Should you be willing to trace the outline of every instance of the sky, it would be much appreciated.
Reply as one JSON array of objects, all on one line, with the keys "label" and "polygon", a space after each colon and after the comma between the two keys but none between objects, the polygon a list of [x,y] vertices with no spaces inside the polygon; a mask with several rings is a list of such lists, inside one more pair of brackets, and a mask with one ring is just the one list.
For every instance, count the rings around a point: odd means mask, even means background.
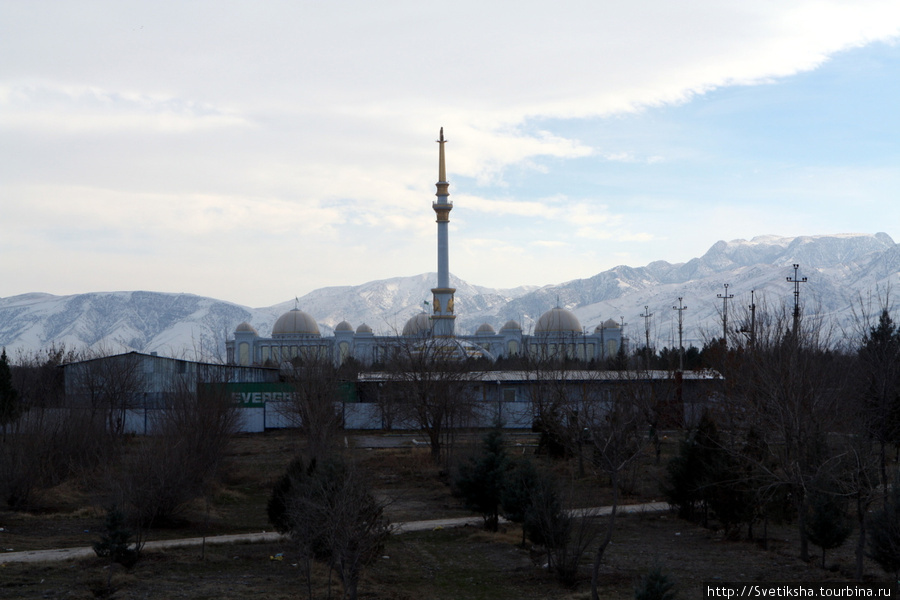
[{"label": "sky", "polygon": [[98,1],[0,0],[0,298],[37,291],[54,294],[138,290],[199,294],[254,307],[270,306],[321,288],[436,271],[436,228],[433,211],[440,127],[444,127],[451,199],[450,270],[470,284],[500,288],[553,284],[591,276],[618,265],[642,266],[656,260],[683,262],[705,253],[715,242],[771,234],[785,236],[885,232],[900,241],[900,4],[894,0],[809,1],[639,0],[442,2],[410,1]]}]

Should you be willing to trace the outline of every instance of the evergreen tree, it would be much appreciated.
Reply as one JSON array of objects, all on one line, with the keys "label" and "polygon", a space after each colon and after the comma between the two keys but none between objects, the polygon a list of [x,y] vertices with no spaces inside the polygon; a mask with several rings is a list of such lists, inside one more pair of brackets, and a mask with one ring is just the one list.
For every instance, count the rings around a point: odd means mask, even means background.
[{"label": "evergreen tree", "polygon": [[900,486],[895,485],[891,492],[891,501],[881,510],[873,514],[870,518],[868,529],[870,533],[868,539],[868,556],[878,563],[885,572],[892,574],[894,581],[900,581]]},{"label": "evergreen tree", "polygon": [[803,524],[808,540],[822,549],[822,567],[824,570],[827,550],[838,547],[844,543],[852,529],[852,521],[847,512],[847,500],[834,490],[834,484],[830,482],[825,482],[808,494],[807,511]]},{"label": "evergreen tree", "polygon": [[650,569],[648,573],[642,576],[638,584],[635,589],[635,600],[673,600],[677,597],[673,589],[675,584],[667,575],[662,572],[661,568],[657,566]]},{"label": "evergreen tree", "polygon": [[507,472],[504,486],[501,492],[501,504],[505,518],[512,522],[522,524],[524,545],[526,537],[526,530],[525,523],[532,506],[532,494],[537,482],[539,475],[531,460],[525,459],[514,463],[512,469]]},{"label": "evergreen tree", "polygon": [[750,475],[747,469],[743,469],[738,459],[725,450],[715,422],[709,413],[704,412],[696,429],[681,443],[679,454],[672,459],[667,467],[668,475],[664,489],[668,502],[677,508],[680,517],[691,520],[701,520],[706,527],[710,511],[725,529],[728,536],[739,532],[739,524],[752,520],[754,505],[754,491],[751,487]]},{"label": "evergreen tree", "polygon": [[860,372],[865,381],[863,388],[863,404],[865,411],[865,421],[868,435],[879,444],[880,450],[881,485],[887,490],[887,464],[886,449],[888,445],[900,441],[900,330],[892,320],[888,310],[884,309],[881,313],[877,324],[868,330],[857,353],[860,360]]},{"label": "evergreen tree", "polygon": [[458,475],[454,483],[455,494],[461,498],[468,509],[481,513],[484,519],[485,529],[497,532],[501,502],[509,461],[503,445],[503,435],[500,427],[494,427],[484,438],[480,455],[471,459],[460,466]]},{"label": "evergreen tree", "polygon": [[92,547],[98,557],[108,557],[112,562],[121,564],[128,568],[134,565],[139,557],[139,544],[132,544],[133,532],[125,527],[125,515],[116,507],[112,506],[108,509],[103,533],[99,542],[95,542]]},{"label": "evergreen tree", "polygon": [[667,466],[667,480],[664,486],[664,492],[669,503],[678,509],[679,517],[691,520],[701,518],[706,523],[711,493],[710,484],[715,476],[721,448],[721,444],[717,428],[714,421],[708,412],[704,412],[695,430],[680,444],[679,454],[674,457]]},{"label": "evergreen tree", "polygon": [[3,430],[3,435],[5,439],[6,426],[18,420],[22,413],[22,406],[19,400],[19,394],[12,382],[12,377],[5,348],[0,353],[0,426]]},{"label": "evergreen tree", "polygon": [[269,521],[279,533],[286,534],[290,533],[292,529],[292,524],[289,513],[290,504],[296,489],[303,485],[305,479],[311,477],[315,470],[315,461],[311,461],[309,467],[305,466],[302,458],[298,457],[290,463],[286,472],[275,484],[267,504],[267,514]]}]

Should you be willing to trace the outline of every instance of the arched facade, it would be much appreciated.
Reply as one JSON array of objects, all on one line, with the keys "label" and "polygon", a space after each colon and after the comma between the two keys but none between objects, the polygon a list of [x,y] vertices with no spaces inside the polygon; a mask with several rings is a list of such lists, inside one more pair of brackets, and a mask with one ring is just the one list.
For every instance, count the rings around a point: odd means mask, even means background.
[{"label": "arched facade", "polygon": [[[271,337],[261,337],[256,329],[244,322],[236,328],[233,339],[226,343],[229,363],[243,365],[278,365],[296,358],[329,360],[338,366],[351,358],[366,366],[385,361],[398,352],[407,350],[424,340],[445,337],[433,335],[434,319],[427,313],[418,313],[407,321],[400,335],[383,336],[375,335],[371,327],[363,323],[355,329],[346,320],[335,327],[333,336],[322,336],[317,325],[309,314],[294,308],[277,320]],[[472,335],[456,335],[451,337],[465,349],[460,351],[470,357],[482,356],[492,360],[525,355],[546,360],[604,360],[616,355],[622,343],[622,329],[618,323],[610,319],[589,332],[581,326],[576,316],[570,311],[557,307],[547,311],[538,319],[532,334],[525,334],[517,321],[509,320],[497,331],[488,323],[481,324]]]}]

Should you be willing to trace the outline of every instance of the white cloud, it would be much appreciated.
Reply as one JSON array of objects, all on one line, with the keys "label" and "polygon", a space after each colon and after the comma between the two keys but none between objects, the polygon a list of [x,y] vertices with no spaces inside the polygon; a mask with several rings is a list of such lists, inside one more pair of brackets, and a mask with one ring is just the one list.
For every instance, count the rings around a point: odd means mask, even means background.
[{"label": "white cloud", "polygon": [[38,133],[68,134],[114,133],[123,135],[142,133],[180,134],[226,127],[245,127],[251,124],[247,120],[237,115],[177,98],[151,96],[125,92],[115,92],[92,87],[51,84],[0,85],[0,129],[15,130]]},{"label": "white cloud", "polygon": [[[223,256],[236,272],[260,274],[259,284],[232,284],[229,298],[262,305],[326,283],[358,283],[361,277],[433,270],[430,245],[438,126],[446,127],[452,198],[461,205],[453,223],[471,227],[472,252],[454,247],[454,272],[489,275],[489,265],[516,283],[530,283],[536,268],[548,268],[546,278],[575,276],[574,269],[599,270],[607,256],[657,241],[676,228],[698,244],[700,228],[738,230],[733,212],[692,215],[692,224],[664,210],[684,208],[677,189],[659,193],[644,215],[611,182],[599,182],[586,165],[576,181],[556,180],[559,165],[592,159],[622,169],[676,164],[685,156],[669,148],[593,137],[580,125],[616,114],[637,115],[648,108],[683,103],[722,86],[771,82],[821,65],[835,52],[900,35],[900,5],[895,0],[722,2],[707,0],[686,3],[566,1],[552,4],[462,1],[440,6],[416,2],[350,3],[204,1],[152,3],[104,0],[53,5],[0,0],[0,130],[0,198],[15,208],[16,224],[0,223],[0,237],[29,243],[27,265],[36,273],[62,252],[76,262],[96,264],[104,238],[79,232],[102,231],[143,248],[154,279],[140,286],[166,288],[167,276],[210,294],[197,277],[177,273],[169,246],[207,261],[209,272],[224,273]],[[293,251],[317,258],[294,283],[274,283],[279,271],[259,269],[258,264]],[[52,237],[62,231],[94,241],[95,254],[82,258]],[[133,280],[111,276],[103,286],[91,272],[91,285],[109,289]],[[550,183],[531,191],[518,180],[539,175]],[[740,225],[766,223],[759,211],[748,210]],[[42,286],[29,280],[34,289],[53,290],[53,272]],[[0,271],[0,281],[15,282],[14,271]],[[3,285],[0,295],[28,291]]]}]

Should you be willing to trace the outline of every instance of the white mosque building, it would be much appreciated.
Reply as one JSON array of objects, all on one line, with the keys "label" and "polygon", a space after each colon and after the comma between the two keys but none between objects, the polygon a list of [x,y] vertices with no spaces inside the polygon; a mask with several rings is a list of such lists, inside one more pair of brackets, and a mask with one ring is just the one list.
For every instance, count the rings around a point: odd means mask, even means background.
[{"label": "white mosque building", "polygon": [[273,326],[270,337],[262,337],[253,326],[245,322],[237,326],[233,339],[226,342],[227,363],[247,366],[256,365],[276,365],[300,357],[313,357],[339,365],[351,357],[364,366],[385,362],[402,349],[427,344],[432,348],[439,347],[442,355],[451,355],[458,358],[485,358],[492,360],[526,355],[534,358],[553,359],[603,360],[616,355],[623,343],[622,328],[612,318],[587,333],[572,312],[560,307],[549,308],[537,321],[532,334],[524,334],[520,324],[513,320],[508,321],[497,331],[488,323],[482,324],[473,335],[462,335],[455,332],[454,290],[449,283],[449,215],[454,205],[449,201],[449,184],[446,176],[443,129],[441,129],[439,142],[439,176],[436,199],[432,204],[437,223],[438,279],[432,293],[431,313],[421,312],[408,320],[399,336],[378,336],[364,323],[355,328],[345,320],[335,327],[333,337],[323,337],[315,320],[308,314],[296,307],[279,317]]}]

